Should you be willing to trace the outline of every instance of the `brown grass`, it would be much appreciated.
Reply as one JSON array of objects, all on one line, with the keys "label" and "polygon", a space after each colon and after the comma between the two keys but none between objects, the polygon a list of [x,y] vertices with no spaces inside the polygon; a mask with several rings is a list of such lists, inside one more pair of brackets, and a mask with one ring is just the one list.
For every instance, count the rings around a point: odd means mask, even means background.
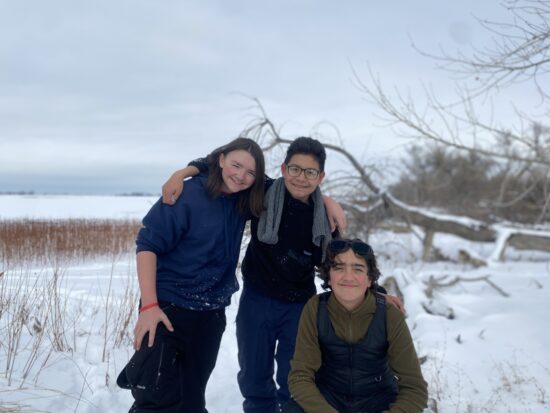
[{"label": "brown grass", "polygon": [[135,239],[141,224],[139,220],[79,219],[49,220],[40,220],[25,219],[21,220],[0,220],[0,262],[7,268],[25,263],[45,264],[82,262],[86,260],[104,257],[112,257],[133,252],[135,245]]},{"label": "brown grass", "polygon": [[[71,353],[77,351],[77,338],[101,335],[104,341],[102,361],[109,362],[112,349],[131,344],[132,339],[131,327],[134,323],[139,294],[135,284],[135,274],[129,273],[127,282],[120,292],[111,288],[116,264],[134,255],[136,235],[140,227],[139,220],[101,220],[93,219],[37,220],[25,219],[21,220],[0,220],[0,359],[1,365],[0,374],[7,379],[8,386],[22,386],[34,377],[35,383],[40,373],[49,362],[51,354],[60,352]],[[108,281],[108,289],[103,296],[81,297],[74,302],[69,302],[70,296],[64,276],[69,265],[101,261],[111,263],[111,275]],[[0,400],[0,411],[29,411],[17,405],[4,405]],[[84,316],[93,318],[88,330],[79,324]],[[101,321],[95,323],[96,315]],[[88,339],[84,345],[88,347]]]}]

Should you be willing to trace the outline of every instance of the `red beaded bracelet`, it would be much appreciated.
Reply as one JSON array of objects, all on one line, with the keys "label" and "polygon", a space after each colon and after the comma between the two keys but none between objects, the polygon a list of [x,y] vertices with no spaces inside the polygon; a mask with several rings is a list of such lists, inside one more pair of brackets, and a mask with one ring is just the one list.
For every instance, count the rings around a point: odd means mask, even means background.
[{"label": "red beaded bracelet", "polygon": [[145,306],[144,306],[139,309],[139,313],[141,313],[145,311],[150,309],[159,305],[158,302],[154,302],[149,304]]}]

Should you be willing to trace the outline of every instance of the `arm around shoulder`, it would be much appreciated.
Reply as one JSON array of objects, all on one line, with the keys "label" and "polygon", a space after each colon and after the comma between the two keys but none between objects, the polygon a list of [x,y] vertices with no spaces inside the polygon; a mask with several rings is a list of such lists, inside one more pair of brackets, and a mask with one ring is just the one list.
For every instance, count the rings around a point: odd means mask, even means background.
[{"label": "arm around shoulder", "polygon": [[190,165],[186,167],[179,170],[175,171],[169,179],[163,184],[162,189],[162,199],[163,203],[170,204],[174,204],[179,197],[183,191],[184,179],[189,177],[196,176],[200,171],[196,166]]},{"label": "arm around shoulder", "polygon": [[337,228],[341,236],[343,234],[346,228],[347,224],[347,220],[343,209],[340,204],[330,197],[326,195],[323,195],[323,199],[325,208],[331,231],[334,232]]}]

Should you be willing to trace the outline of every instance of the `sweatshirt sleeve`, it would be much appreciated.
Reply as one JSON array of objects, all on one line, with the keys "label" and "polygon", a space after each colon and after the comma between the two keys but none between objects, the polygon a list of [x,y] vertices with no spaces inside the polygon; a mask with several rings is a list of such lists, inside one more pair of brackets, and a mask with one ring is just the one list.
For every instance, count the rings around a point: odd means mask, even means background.
[{"label": "sweatshirt sleeve", "polygon": [[321,352],[318,341],[317,322],[318,297],[316,296],[307,302],[301,316],[297,336],[294,356],[291,362],[291,369],[288,380],[289,389],[293,398],[305,411],[305,413],[337,413],[335,409],[330,405],[322,395],[316,385],[315,380],[315,374],[321,365]]},{"label": "sweatshirt sleeve", "polygon": [[389,346],[388,351],[389,363],[390,367],[398,378],[398,395],[395,403],[390,405],[389,413],[403,413],[422,412],[427,405],[428,394],[427,389],[427,384],[423,378],[418,358],[415,350],[413,341],[403,315],[390,304],[387,309],[387,326]]},{"label": "sweatshirt sleeve", "polygon": [[199,173],[207,174],[209,170],[207,159],[206,157],[202,158],[199,158],[195,159],[188,163],[188,166],[193,166],[199,169]]},{"label": "sweatshirt sleeve", "polygon": [[187,205],[183,198],[185,197],[180,197],[174,206],[163,204],[161,198],[156,202],[143,219],[143,226],[138,233],[136,241],[136,252],[145,251],[149,251],[155,253],[156,255],[168,253],[174,249],[188,228],[188,222],[189,218]]}]

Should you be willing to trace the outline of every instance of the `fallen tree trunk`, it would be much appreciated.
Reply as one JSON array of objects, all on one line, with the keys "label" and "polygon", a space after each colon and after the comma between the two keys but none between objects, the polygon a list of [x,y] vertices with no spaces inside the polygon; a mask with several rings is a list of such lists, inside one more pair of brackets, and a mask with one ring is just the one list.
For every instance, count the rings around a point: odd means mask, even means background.
[{"label": "fallen tree trunk", "polygon": [[510,227],[499,225],[493,225],[464,217],[435,213],[408,205],[394,198],[391,194],[383,193],[382,197],[395,217],[405,220],[410,224],[422,227],[427,235],[424,241],[423,259],[427,259],[429,251],[432,247],[433,236],[436,232],[451,234],[469,240],[479,242],[496,242],[495,250],[492,255],[492,259],[502,260],[506,247],[510,246],[518,249],[550,252],[550,232]]},{"label": "fallen tree trunk", "polygon": [[[378,197],[383,202],[375,202],[373,206],[368,208],[364,205],[350,204],[346,205],[346,209],[352,212],[355,217],[364,216],[361,220],[363,223],[391,218],[395,218],[404,222],[411,226],[419,226],[424,230],[423,249],[423,260],[429,260],[433,247],[433,238],[436,233],[452,234],[461,238],[477,242],[495,243],[495,249],[490,258],[494,260],[502,260],[505,249],[509,246],[523,250],[534,250],[550,252],[550,231],[541,231],[521,228],[507,227],[500,224],[493,225],[466,217],[437,213],[405,204],[387,192],[377,192]],[[372,181],[368,181],[371,186]]]},{"label": "fallen tree trunk", "polygon": [[517,232],[510,235],[508,239],[507,245],[511,246],[517,249],[526,250],[540,250],[550,252],[550,239],[547,235],[532,233],[521,232]]}]

